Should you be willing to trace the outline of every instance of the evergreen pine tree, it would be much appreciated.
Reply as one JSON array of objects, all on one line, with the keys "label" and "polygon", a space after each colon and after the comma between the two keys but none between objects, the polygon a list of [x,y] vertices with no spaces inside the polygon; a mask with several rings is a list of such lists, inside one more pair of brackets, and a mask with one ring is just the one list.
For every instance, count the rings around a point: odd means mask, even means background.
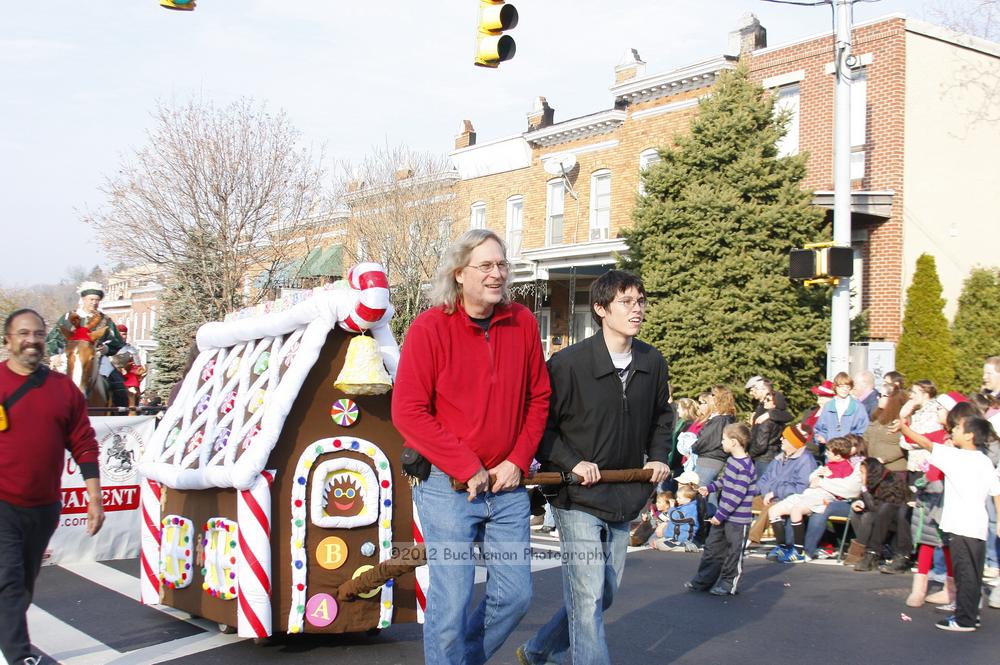
[{"label": "evergreen pine tree", "polygon": [[809,290],[788,278],[789,250],[824,238],[824,213],[811,204],[811,193],[801,188],[806,166],[805,155],[778,157],[776,143],[783,134],[786,118],[774,114],[774,97],[750,80],[742,67],[722,75],[712,95],[702,102],[688,134],[678,137],[673,147],[661,150],[662,160],[646,172],[644,193],[636,203],[633,228],[624,234],[631,252],[622,266],[641,274],[651,302],[641,336],[662,350],[670,364],[675,395],[691,395],[721,381],[738,388],[753,374],[765,375],[799,407],[812,400],[805,390],[822,376],[829,329],[828,289]]},{"label": "evergreen pine tree", "polygon": [[149,390],[156,393],[166,400],[175,383],[182,378],[190,350],[199,326],[211,319],[202,314],[194,294],[182,284],[174,282],[168,285],[161,299],[162,304],[154,330],[154,338],[157,342],[157,347],[150,357],[151,378]]},{"label": "evergreen pine tree", "polygon": [[993,356],[1000,356],[1000,270],[993,268],[974,268],[964,282],[952,328],[953,345],[955,350],[956,388],[966,394],[981,389],[984,359]]},{"label": "evergreen pine tree", "polygon": [[934,258],[927,254],[922,254],[917,260],[912,283],[908,289],[902,325],[902,331],[896,353],[896,368],[910,381],[932,379],[940,392],[953,389],[955,381],[955,355],[948,323],[943,311],[945,304]]}]

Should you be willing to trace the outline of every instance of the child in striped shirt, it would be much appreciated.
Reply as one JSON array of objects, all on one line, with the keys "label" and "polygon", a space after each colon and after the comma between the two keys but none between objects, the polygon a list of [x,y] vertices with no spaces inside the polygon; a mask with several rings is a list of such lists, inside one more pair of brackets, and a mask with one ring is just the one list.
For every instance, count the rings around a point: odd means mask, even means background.
[{"label": "child in striped shirt", "polygon": [[723,596],[736,594],[742,571],[742,559],[749,528],[752,521],[751,508],[752,500],[756,493],[754,465],[746,451],[751,436],[749,428],[744,423],[731,423],[723,429],[722,448],[729,456],[720,479],[698,490],[703,496],[721,490],[717,511],[709,521],[712,525],[696,576],[684,585],[688,590],[707,591],[714,595]]}]

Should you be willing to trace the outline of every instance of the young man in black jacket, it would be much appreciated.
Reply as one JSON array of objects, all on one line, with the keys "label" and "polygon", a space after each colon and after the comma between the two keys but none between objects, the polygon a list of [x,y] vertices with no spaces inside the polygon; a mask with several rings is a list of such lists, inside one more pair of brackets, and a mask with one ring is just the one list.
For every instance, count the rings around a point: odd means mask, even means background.
[{"label": "young man in black jacket", "polygon": [[[582,479],[579,485],[564,486],[550,500],[561,543],[565,606],[528,642],[516,650],[520,665],[565,661],[567,655],[573,663],[610,664],[602,613],[610,606],[622,578],[630,524],[647,502],[655,485],[669,476],[668,460],[674,415],[668,400],[669,367],[659,350],[634,338],[644,318],[646,300],[641,280],[628,272],[610,271],[595,281],[591,288],[592,315],[601,328],[600,332],[557,353],[548,361],[552,390],[548,422],[537,455],[544,470],[571,471]],[[641,467],[653,469],[651,483],[600,484],[601,471]],[[575,608],[570,616],[564,608]]]}]

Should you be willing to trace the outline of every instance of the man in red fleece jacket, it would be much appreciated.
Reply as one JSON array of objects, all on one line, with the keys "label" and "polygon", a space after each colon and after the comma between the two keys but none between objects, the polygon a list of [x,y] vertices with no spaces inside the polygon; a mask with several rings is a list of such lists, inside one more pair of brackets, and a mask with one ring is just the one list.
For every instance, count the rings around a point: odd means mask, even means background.
[{"label": "man in red fleece jacket", "polygon": [[[392,420],[410,446],[433,464],[429,477],[414,488],[414,497],[427,550],[430,579],[424,626],[424,655],[427,664],[483,664],[505,641],[529,607],[531,593],[528,495],[518,484],[529,467],[546,424],[550,391],[537,322],[526,307],[510,302],[508,265],[503,241],[491,231],[474,228],[461,236],[442,258],[431,295],[432,307],[418,316],[407,332],[393,391]],[[484,599],[472,614],[468,613],[474,586],[477,543],[488,572]],[[456,492],[450,485],[451,478],[467,483],[467,491]]]},{"label": "man in red fleece jacket", "polygon": [[[104,521],[99,478],[99,447],[89,421],[83,396],[66,375],[55,372],[36,374],[44,354],[45,322],[36,311],[25,309],[13,312],[4,322],[4,342],[10,358],[0,365],[0,400],[4,405],[4,418],[0,418],[0,650],[8,663],[32,665],[41,661],[31,653],[26,617],[43,554],[60,516],[60,484],[66,449],[70,450],[85,479],[88,497],[87,534],[95,535]],[[13,404],[8,403],[12,395],[31,378],[41,379],[41,385],[28,390]]]}]

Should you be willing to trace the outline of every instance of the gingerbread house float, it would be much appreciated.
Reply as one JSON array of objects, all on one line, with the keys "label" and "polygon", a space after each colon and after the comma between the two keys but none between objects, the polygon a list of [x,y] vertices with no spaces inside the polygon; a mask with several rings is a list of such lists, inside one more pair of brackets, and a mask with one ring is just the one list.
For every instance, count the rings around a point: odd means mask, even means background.
[{"label": "gingerbread house float", "polygon": [[[199,354],[143,455],[141,585],[142,602],[171,606],[237,629],[239,636],[262,638],[277,632],[300,633],[359,632],[422,619],[417,578],[411,575],[388,582],[355,601],[337,604],[337,586],[391,557],[396,542],[413,543],[415,533],[410,488],[398,470],[402,439],[390,422],[390,378],[395,372],[399,350],[387,324],[392,315],[385,273],[378,264],[361,264],[350,271],[347,285],[276,302],[203,326],[197,334]],[[371,358],[355,358],[367,348]]]}]

